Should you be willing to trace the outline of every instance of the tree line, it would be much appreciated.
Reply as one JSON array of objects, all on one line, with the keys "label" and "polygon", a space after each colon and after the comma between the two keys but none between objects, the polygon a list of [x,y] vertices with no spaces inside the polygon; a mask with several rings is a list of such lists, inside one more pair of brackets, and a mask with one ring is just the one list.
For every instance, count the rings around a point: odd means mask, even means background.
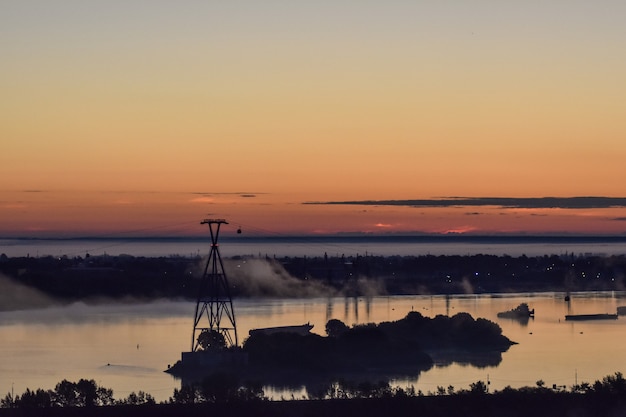
[{"label": "tree line", "polygon": [[150,394],[142,391],[130,393],[126,398],[115,400],[113,397],[113,390],[97,385],[94,380],[81,379],[77,382],[72,382],[67,380],[63,380],[56,385],[54,389],[50,389],[46,390],[39,388],[35,390],[26,389],[22,394],[15,395],[10,393],[0,400],[0,407],[5,408],[41,408],[64,407],[87,407],[121,405],[132,405],[155,404],[156,402]]},{"label": "tree line", "polygon": [[[470,384],[468,388],[457,389],[453,386],[439,386],[432,392],[417,391],[412,387],[403,388],[390,386],[389,382],[354,382],[342,380],[332,382],[305,397],[293,398],[289,401],[269,401],[259,383],[241,382],[234,376],[226,373],[216,373],[206,377],[203,381],[183,386],[175,390],[169,399],[157,404],[152,396],[142,391],[130,393],[126,398],[115,400],[111,389],[99,386],[92,380],[81,379],[77,382],[60,381],[53,390],[29,389],[15,396],[10,393],[0,400],[0,409],[60,409],[104,407],[114,410],[122,406],[136,408],[140,405],[153,411],[155,406],[198,406],[212,404],[239,404],[290,403],[295,407],[295,403],[309,403],[311,407],[319,407],[319,401],[345,405],[345,400],[393,400],[398,406],[407,405],[406,399],[429,398],[437,397],[450,399],[447,407],[452,407],[458,411],[460,407],[491,407],[492,412],[485,411],[484,415],[495,415],[498,405],[509,407],[509,415],[523,415],[531,404],[545,411],[534,415],[549,415],[557,403],[567,407],[588,407],[593,414],[582,413],[577,415],[606,415],[604,411],[609,410],[613,413],[626,410],[626,380],[620,371],[591,383],[583,383],[569,387],[546,387],[542,380],[537,381],[534,387],[511,388],[510,386],[491,392],[488,384],[480,380]],[[519,409],[517,414],[511,412],[511,406]],[[562,408],[559,415],[565,415],[567,410]],[[466,415],[482,415],[470,412]],[[421,403],[431,407],[432,403]],[[0,415],[11,415],[4,413],[0,410]]]},{"label": "tree line", "polygon": [[[447,256],[370,256],[266,257],[261,259],[270,263],[277,272],[289,276],[305,285],[315,282],[329,294],[372,295],[367,292],[375,287],[377,292],[383,294],[447,294],[492,292],[619,290],[626,287],[626,256],[586,256],[568,254],[559,256],[518,257],[489,255]],[[200,257],[136,257],[127,255],[78,257],[8,257],[0,254],[0,273],[19,283],[39,290],[59,300],[72,301],[104,296],[114,298],[128,296],[146,299],[163,298],[196,298],[204,260]],[[235,297],[257,296],[245,285],[232,285],[231,294]],[[246,257],[228,258],[234,263],[245,261]],[[359,279],[377,285],[359,286]],[[267,296],[282,296],[268,292]]]}]

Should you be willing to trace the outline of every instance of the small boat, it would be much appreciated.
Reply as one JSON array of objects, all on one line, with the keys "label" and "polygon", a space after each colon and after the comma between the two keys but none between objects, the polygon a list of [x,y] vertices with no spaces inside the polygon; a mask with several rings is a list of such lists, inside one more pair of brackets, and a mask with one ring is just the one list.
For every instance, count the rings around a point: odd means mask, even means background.
[{"label": "small boat", "polygon": [[567,315],[565,316],[565,320],[572,321],[596,320],[614,320],[618,318],[618,314],[601,313],[597,314],[589,314]]},{"label": "small boat", "polygon": [[522,303],[511,310],[503,312],[497,313],[497,317],[502,318],[516,318],[514,319],[534,317],[534,309],[530,309],[527,303]]},{"label": "small boat", "polygon": [[248,332],[250,336],[257,334],[266,334],[266,335],[278,333],[295,333],[301,335],[307,335],[314,326],[308,323],[300,325],[282,326],[253,329]]}]

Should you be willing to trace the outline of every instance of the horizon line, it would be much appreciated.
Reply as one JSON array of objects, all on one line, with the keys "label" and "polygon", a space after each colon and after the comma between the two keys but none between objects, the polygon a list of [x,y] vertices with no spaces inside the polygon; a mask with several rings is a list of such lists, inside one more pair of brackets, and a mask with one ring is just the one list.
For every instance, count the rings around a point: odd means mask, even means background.
[{"label": "horizon line", "polygon": [[[264,239],[271,240],[294,239],[322,239],[345,238],[421,238],[454,239],[460,238],[471,239],[592,239],[626,239],[626,233],[587,233],[575,232],[569,233],[565,232],[531,233],[438,233],[414,232],[391,232],[386,233],[364,232],[338,232],[326,234],[305,233],[285,234],[278,235],[274,234],[257,234],[249,236],[241,236],[234,233],[223,233],[221,238],[231,240],[235,239],[246,240],[253,240]],[[150,235],[124,236],[104,235],[50,236],[0,236],[0,240],[133,240],[204,240],[208,238],[199,234],[192,235],[162,235],[158,236]]]}]

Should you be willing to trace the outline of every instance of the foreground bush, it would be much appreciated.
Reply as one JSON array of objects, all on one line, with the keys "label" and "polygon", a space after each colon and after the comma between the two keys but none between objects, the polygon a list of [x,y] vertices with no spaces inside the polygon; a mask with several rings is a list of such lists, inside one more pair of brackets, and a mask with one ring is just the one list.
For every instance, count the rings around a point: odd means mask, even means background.
[{"label": "foreground bush", "polygon": [[[623,409],[624,413],[615,415],[626,415],[626,380],[621,372],[617,372],[591,384],[583,382],[568,389],[547,388],[542,380],[537,381],[536,386],[516,389],[509,387],[489,393],[488,386],[483,380],[470,384],[469,389],[456,390],[453,386],[437,388],[435,392],[424,393],[413,388],[392,388],[388,382],[382,381],[377,383],[340,381],[332,383],[309,396],[308,401],[318,404],[318,400],[334,401],[339,400],[370,400],[374,399],[401,400],[420,397],[446,397],[465,404],[482,403],[489,400],[495,403],[521,403],[529,401],[539,404],[543,401],[547,404],[573,400],[587,402],[592,405],[601,404],[609,405]],[[112,390],[97,386],[93,380],[81,379],[77,384],[63,379],[53,390],[27,390],[21,395],[17,395],[13,398],[10,393],[0,400],[0,408],[87,408],[97,406],[156,406],[153,396],[143,392],[131,393],[126,399],[114,400]],[[267,401],[260,384],[239,384],[234,376],[224,374],[214,374],[197,384],[183,386],[180,390],[176,389],[168,402],[159,405],[184,406],[203,404],[245,404],[278,403],[274,401]],[[299,404],[303,401],[292,401]]]},{"label": "foreground bush", "polygon": [[0,407],[7,408],[38,408],[61,407],[85,407],[106,406],[127,404],[132,405],[153,404],[157,403],[151,395],[141,391],[137,393],[132,392],[127,398],[116,401],[113,397],[113,390],[98,386],[94,380],[82,379],[75,383],[65,380],[58,383],[54,390],[48,390],[38,389],[32,392],[28,387],[23,394],[13,396],[9,392],[0,402]]}]

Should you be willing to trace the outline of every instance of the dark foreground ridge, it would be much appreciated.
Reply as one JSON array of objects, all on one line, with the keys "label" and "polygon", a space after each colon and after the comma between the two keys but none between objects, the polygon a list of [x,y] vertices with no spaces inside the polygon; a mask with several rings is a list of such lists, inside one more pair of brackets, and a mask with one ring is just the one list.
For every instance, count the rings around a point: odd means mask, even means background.
[{"label": "dark foreground ridge", "polygon": [[507,416],[511,417],[576,416],[586,417],[615,416],[623,415],[626,409],[624,400],[617,395],[592,398],[588,395],[556,394],[541,395],[533,394],[512,394],[510,395],[491,395],[478,398],[470,396],[462,397],[423,397],[400,399],[372,399],[322,400],[263,402],[226,403],[194,405],[180,405],[160,404],[145,406],[111,406],[92,408],[7,409],[0,410],[0,416],[5,417],[40,416],[51,417],[100,417],[116,416],[137,417],[203,416],[300,417],[336,416],[340,417],[353,416],[366,417],[395,416],[430,416],[434,417],[455,415],[483,417]]},{"label": "dark foreground ridge", "polygon": [[[427,256],[283,257],[237,257],[225,259],[225,267],[231,283],[231,294],[235,297],[294,297],[332,295],[368,296],[392,294],[448,294],[563,291],[623,290],[626,286],[626,256],[588,256],[574,255],[527,257],[484,255],[460,256]],[[195,299],[204,262],[201,257],[138,257],[123,255],[118,256],[56,257],[22,257],[10,258],[0,254],[0,273],[14,282],[39,290],[59,302],[85,301],[102,297],[114,298],[131,297],[138,299],[175,298]],[[263,280],[254,280],[260,273],[266,274]],[[12,309],[8,303],[0,308]]]},{"label": "dark foreground ridge", "polygon": [[0,417],[43,416],[62,416],[79,417],[86,416],[105,417],[112,416],[149,417],[172,416],[190,417],[211,415],[238,416],[306,417],[310,416],[343,417],[347,416],[376,417],[391,415],[400,417],[407,416],[418,416],[433,417],[457,415],[483,417],[507,416],[512,417],[576,416],[580,417],[621,416],[626,415],[626,382],[620,372],[591,384],[583,383],[568,390],[556,390],[544,387],[539,380],[536,387],[526,387],[518,389],[507,388],[493,393],[488,393],[488,387],[481,381],[471,384],[469,390],[440,389],[438,393],[428,395],[402,390],[393,391],[386,386],[375,386],[370,389],[342,387],[330,398],[286,401],[269,401],[257,396],[246,399],[240,397],[216,396],[210,385],[198,396],[186,397],[174,396],[168,403],[140,402],[130,403],[126,402],[105,404],[85,403],[85,397],[77,396],[79,402],[72,405],[62,402],[69,398],[61,390],[45,392],[41,390],[36,391],[51,402],[45,404],[33,402],[26,404],[20,402],[8,403],[5,397],[1,404]]}]

